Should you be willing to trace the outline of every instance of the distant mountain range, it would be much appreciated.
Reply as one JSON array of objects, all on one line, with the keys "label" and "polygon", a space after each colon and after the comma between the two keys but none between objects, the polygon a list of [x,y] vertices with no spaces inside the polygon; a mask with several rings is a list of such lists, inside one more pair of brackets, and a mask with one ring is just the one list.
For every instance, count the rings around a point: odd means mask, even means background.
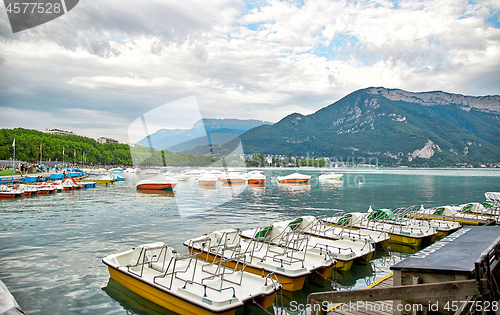
[{"label": "distant mountain range", "polygon": [[208,144],[221,145],[233,139],[251,129],[258,126],[273,124],[270,122],[255,120],[225,119],[202,119],[195,123],[191,129],[161,129],[152,134],[148,137],[145,137],[137,143],[147,147],[153,147],[159,150],[166,150],[174,152],[180,152],[187,151],[199,146],[208,146]]},{"label": "distant mountain range", "polygon": [[358,90],[313,114],[305,116],[298,113],[290,114],[274,125],[263,125],[252,129],[239,136],[245,153],[282,154],[323,157],[330,157],[339,161],[375,162],[386,165],[432,166],[478,165],[500,162],[500,96],[491,96],[477,97],[446,93],[442,91],[417,93],[379,87]]}]

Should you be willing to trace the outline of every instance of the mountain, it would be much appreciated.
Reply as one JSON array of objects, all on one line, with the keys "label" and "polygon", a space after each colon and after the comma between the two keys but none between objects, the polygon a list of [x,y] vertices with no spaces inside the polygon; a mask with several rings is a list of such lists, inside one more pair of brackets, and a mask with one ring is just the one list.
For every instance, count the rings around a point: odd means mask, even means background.
[{"label": "mountain", "polygon": [[251,129],[255,127],[271,123],[266,121],[254,120],[226,119],[201,119],[193,125],[192,129],[161,129],[147,137],[137,143],[147,147],[151,146],[159,150],[167,150],[175,152],[179,152],[186,151],[198,146],[208,145],[208,143],[217,144],[223,144]]},{"label": "mountain", "polygon": [[298,113],[290,114],[274,125],[264,125],[248,131],[240,136],[245,153],[280,154],[289,154],[303,156],[329,157],[340,162],[353,161],[357,163],[365,163],[389,165],[434,166],[476,165],[500,162],[500,96],[491,96],[477,97],[446,93],[442,91],[417,93],[379,87],[358,90],[313,114],[305,116]]}]

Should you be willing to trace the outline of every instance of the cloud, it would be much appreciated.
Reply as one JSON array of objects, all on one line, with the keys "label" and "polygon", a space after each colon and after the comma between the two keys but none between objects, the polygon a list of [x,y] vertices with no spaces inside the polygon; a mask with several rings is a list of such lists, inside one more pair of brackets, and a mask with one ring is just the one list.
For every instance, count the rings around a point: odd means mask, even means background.
[{"label": "cloud", "polygon": [[[30,111],[44,108],[51,114],[64,107],[105,112],[129,124],[140,115],[158,106],[192,95],[196,96],[203,118],[249,118],[276,121],[293,112],[309,114],[360,88],[379,86],[417,91],[442,90],[449,92],[472,95],[500,94],[498,83],[500,47],[500,28],[492,22],[500,8],[496,0],[477,3],[458,0],[430,1],[328,1],[324,0],[231,2],[224,0],[206,2],[192,1],[183,2],[152,0],[139,2],[129,0],[89,1],[80,3],[65,16],[35,28],[15,34],[10,32],[5,13],[0,13],[0,106]],[[127,129],[118,131],[109,129],[109,133],[122,134],[120,140],[126,142]],[[89,118],[81,115],[78,120],[83,126]],[[103,121],[101,126],[91,125],[98,130],[107,130]],[[18,117],[6,116],[11,121],[21,121]],[[59,116],[52,114],[52,121],[57,121]]]}]

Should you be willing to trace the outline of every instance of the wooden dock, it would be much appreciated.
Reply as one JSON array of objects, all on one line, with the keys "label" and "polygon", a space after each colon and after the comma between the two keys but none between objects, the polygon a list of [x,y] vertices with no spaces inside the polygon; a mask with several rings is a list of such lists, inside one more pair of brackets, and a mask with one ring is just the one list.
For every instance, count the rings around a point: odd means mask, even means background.
[{"label": "wooden dock", "polygon": [[[358,307],[349,309],[348,305],[344,303],[338,304],[330,308],[327,313],[330,315],[338,314],[345,315],[368,315],[373,314],[384,315],[393,314],[388,310],[391,310],[393,305],[393,301],[374,301],[372,302],[364,302],[364,307]],[[380,279],[369,286],[364,289],[379,288],[388,288],[393,286],[393,272],[387,276]],[[345,305],[343,309],[342,305]]]},{"label": "wooden dock", "polygon": [[[361,315],[376,314],[381,315],[394,314],[411,314],[432,312],[434,314],[468,314],[464,305],[472,304],[481,307],[483,302],[491,303],[500,300],[500,291],[496,284],[500,282],[500,226],[476,226],[464,228],[392,266],[393,274],[378,281],[365,289],[315,293],[309,295],[307,301],[312,314],[320,315],[329,314],[356,314]],[[327,310],[326,305],[331,306]]]}]

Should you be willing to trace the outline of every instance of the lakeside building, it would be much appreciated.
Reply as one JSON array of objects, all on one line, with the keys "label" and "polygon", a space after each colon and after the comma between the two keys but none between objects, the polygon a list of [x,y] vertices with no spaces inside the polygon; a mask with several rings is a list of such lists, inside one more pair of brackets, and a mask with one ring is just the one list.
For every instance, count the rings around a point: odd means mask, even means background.
[{"label": "lakeside building", "polygon": [[58,129],[54,129],[48,130],[46,127],[45,133],[49,134],[60,135],[77,135],[71,131],[66,131]]},{"label": "lakeside building", "polygon": [[100,143],[120,143],[116,140],[111,138],[104,137],[100,137],[100,138],[96,140]]}]

